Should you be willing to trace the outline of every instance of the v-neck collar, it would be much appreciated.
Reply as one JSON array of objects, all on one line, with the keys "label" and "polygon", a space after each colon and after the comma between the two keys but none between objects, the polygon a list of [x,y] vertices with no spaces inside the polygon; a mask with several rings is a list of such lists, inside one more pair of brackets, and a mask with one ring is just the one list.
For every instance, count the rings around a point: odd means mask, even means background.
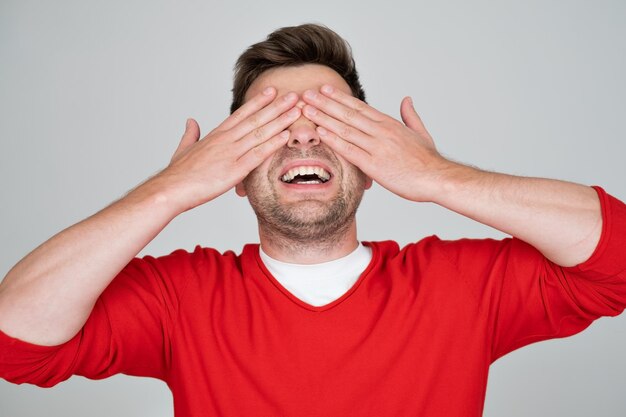
[{"label": "v-neck collar", "polygon": [[279,292],[301,308],[315,312],[321,312],[329,310],[342,303],[352,295],[359,287],[369,274],[373,267],[376,263],[380,255],[378,246],[370,242],[361,242],[372,250],[372,256],[370,262],[353,285],[341,296],[327,304],[320,306],[315,306],[308,303],[295,296],[278,281],[267,268],[260,257],[259,250],[259,244],[250,245],[252,253],[254,257],[254,265],[259,271]]}]

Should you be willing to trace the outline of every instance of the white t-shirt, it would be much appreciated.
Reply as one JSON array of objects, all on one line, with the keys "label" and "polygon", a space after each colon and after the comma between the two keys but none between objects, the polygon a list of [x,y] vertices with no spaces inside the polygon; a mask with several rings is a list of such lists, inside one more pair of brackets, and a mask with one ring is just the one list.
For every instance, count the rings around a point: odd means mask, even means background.
[{"label": "white t-shirt", "polygon": [[313,306],[323,306],[339,298],[351,288],[368,265],[372,257],[371,249],[359,243],[358,247],[351,253],[341,258],[331,261],[317,264],[305,265],[281,262],[270,257],[260,248],[260,256],[267,269],[281,285],[297,298]]}]

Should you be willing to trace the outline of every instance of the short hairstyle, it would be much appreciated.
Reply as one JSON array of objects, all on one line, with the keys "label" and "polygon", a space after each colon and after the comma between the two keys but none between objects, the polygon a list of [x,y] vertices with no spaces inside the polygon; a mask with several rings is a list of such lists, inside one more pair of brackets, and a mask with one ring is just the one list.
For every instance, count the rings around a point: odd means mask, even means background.
[{"label": "short hairstyle", "polygon": [[238,58],[234,68],[233,99],[230,110],[231,114],[243,104],[246,92],[255,79],[265,71],[277,67],[297,66],[310,63],[324,65],[336,71],[346,82],[349,86],[353,95],[361,100],[365,101],[365,94],[358,75],[350,46],[347,41],[330,29],[324,26],[316,24],[304,24],[299,26],[284,27],[269,34],[265,40],[252,45]]}]

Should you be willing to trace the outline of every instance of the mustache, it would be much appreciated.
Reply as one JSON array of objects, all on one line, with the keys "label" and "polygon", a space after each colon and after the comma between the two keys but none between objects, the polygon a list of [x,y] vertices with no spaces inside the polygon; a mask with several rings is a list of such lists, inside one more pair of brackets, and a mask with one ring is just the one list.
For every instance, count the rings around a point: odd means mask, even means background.
[{"label": "mustache", "polygon": [[281,148],[274,156],[274,163],[279,165],[286,161],[297,159],[318,159],[327,161],[336,164],[338,161],[334,153],[327,147],[318,145],[319,146],[314,146],[308,149],[288,148]]}]

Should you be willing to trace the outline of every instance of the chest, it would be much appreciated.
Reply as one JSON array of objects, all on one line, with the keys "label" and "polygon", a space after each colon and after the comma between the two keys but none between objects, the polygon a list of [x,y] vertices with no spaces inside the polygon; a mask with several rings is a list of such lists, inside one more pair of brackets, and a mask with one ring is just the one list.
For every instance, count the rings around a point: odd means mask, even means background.
[{"label": "chest", "polygon": [[174,393],[196,391],[195,398],[203,398],[203,406],[215,407],[215,415],[405,415],[409,413],[431,416],[480,415],[486,383],[489,360],[485,344],[485,326],[479,312],[471,302],[462,302],[463,294],[422,293],[423,288],[406,282],[392,282],[382,276],[363,281],[349,296],[327,309],[308,309],[276,288],[259,287],[255,284],[242,285],[241,292],[226,288],[213,290],[211,297],[182,311],[175,345],[171,386]]}]

